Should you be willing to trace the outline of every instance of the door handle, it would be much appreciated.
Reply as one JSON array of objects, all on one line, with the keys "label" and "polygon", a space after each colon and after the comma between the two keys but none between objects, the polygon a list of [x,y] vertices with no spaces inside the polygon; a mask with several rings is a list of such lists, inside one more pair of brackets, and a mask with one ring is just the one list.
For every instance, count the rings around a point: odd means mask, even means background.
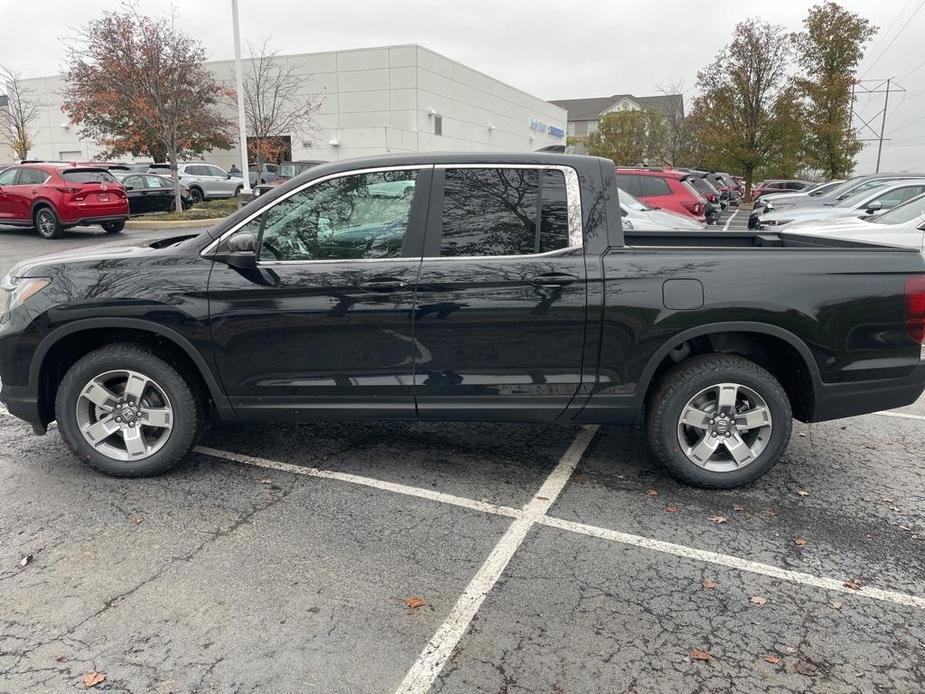
[{"label": "door handle", "polygon": [[529,283],[536,287],[552,288],[563,287],[573,283],[580,279],[576,276],[564,273],[547,273],[529,278]]},{"label": "door handle", "polygon": [[408,283],[398,280],[372,280],[360,284],[359,287],[365,291],[377,293],[388,293],[402,290],[408,287]]}]

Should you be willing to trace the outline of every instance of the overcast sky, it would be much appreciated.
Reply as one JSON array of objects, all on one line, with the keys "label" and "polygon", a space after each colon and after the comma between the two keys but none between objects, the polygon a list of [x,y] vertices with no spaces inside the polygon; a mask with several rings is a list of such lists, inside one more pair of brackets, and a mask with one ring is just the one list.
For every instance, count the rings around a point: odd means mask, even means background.
[{"label": "overcast sky", "polygon": [[[281,51],[295,53],[407,43],[418,43],[540,97],[549,99],[600,96],[616,93],[653,94],[664,83],[683,81],[687,100],[695,93],[696,74],[729,39],[735,23],[753,15],[797,31],[811,3],[798,0],[715,0],[706,3],[681,0],[475,0],[452,2],[431,0],[240,0],[242,40],[255,42],[267,35]],[[924,170],[925,162],[925,0],[844,0],[841,4],[873,21],[880,29],[861,66],[860,75],[866,79],[894,77],[907,92],[891,95],[886,132],[893,141],[884,145],[882,170]],[[50,75],[61,69],[65,38],[97,12],[120,6],[120,0],[42,0],[35,2],[0,0],[0,62],[28,77]],[[212,60],[234,57],[229,0],[136,0],[143,13],[158,14],[176,6],[180,26],[205,44]],[[860,114],[871,119],[882,107],[883,94],[858,100]],[[859,171],[874,170],[876,143],[867,145],[859,158]]]}]

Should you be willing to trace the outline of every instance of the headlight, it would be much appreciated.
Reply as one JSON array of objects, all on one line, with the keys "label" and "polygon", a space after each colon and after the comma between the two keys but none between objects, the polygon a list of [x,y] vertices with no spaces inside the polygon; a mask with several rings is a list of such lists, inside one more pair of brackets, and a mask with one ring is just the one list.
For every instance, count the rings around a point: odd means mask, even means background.
[{"label": "headlight", "polygon": [[622,226],[624,230],[633,230],[634,228],[632,221],[624,218],[622,221]]},{"label": "headlight", "polygon": [[6,275],[0,284],[0,316],[4,315],[26,301],[47,286],[51,280],[47,278],[18,278]]},{"label": "headlight", "polygon": [[788,224],[792,222],[792,219],[783,219],[761,220],[759,219],[760,223],[767,226],[780,226]]},{"label": "headlight", "polygon": [[253,191],[253,194],[255,197],[260,195],[261,193],[261,192],[259,188],[255,188]]}]

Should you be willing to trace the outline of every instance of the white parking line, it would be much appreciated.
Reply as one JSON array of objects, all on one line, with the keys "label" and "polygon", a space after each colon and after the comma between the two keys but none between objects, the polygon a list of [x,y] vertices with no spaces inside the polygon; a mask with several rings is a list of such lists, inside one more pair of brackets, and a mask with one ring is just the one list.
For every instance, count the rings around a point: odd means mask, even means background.
[{"label": "white parking line", "polygon": [[244,464],[302,475],[342,481],[392,492],[426,499],[467,508],[472,510],[504,516],[518,518],[523,517],[523,512],[513,508],[461,497],[432,490],[405,485],[352,474],[295,465],[265,459],[197,445],[194,451],[201,454],[225,459]]},{"label": "white parking line", "polygon": [[873,413],[873,414],[880,416],[891,417],[915,420],[921,421],[925,421],[925,416],[902,412],[882,411]]},{"label": "white parking line", "polygon": [[847,587],[843,581],[785,569],[733,556],[690,547],[552,517],[545,516],[538,521],[544,525],[654,551],[670,554],[683,558],[701,561],[751,573],[759,574],[795,583],[852,594],[925,610],[925,598],[877,588],[864,586],[857,590]]},{"label": "white parking line", "polygon": [[741,210],[741,208],[739,208],[728,218],[723,228],[724,231],[728,230],[730,225],[735,217],[738,215]]},{"label": "white parking line", "polygon": [[395,694],[423,694],[430,689],[460,640],[467,630],[478,609],[501,575],[533,525],[545,515],[568,481],[581,457],[593,438],[598,427],[584,427],[536,494],[524,507],[524,516],[514,521],[499,541],[438,629],[425,647],[397,689]]}]

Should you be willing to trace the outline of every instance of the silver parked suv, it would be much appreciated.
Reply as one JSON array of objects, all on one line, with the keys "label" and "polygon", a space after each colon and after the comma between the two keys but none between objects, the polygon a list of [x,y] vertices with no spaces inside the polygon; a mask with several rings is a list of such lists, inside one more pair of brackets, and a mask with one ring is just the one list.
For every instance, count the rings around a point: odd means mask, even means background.
[{"label": "silver parked suv", "polygon": [[[202,162],[186,162],[178,165],[178,176],[180,183],[188,188],[190,197],[193,203],[200,202],[205,199],[211,199],[235,197],[239,195],[243,187],[241,177],[234,178],[223,169],[215,165]],[[169,164],[155,164],[148,170],[154,173],[169,175]]]}]

